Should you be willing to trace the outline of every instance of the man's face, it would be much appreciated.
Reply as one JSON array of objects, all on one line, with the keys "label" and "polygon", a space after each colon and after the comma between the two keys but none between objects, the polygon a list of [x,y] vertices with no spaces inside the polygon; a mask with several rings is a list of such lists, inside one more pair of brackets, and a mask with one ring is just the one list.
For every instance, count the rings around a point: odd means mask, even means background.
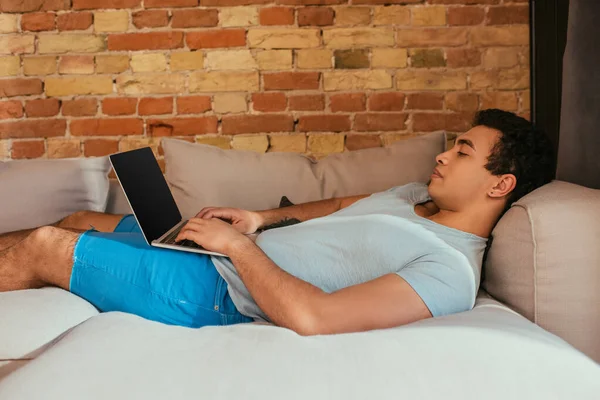
[{"label": "man's face", "polygon": [[483,126],[477,126],[457,137],[454,147],[436,157],[437,165],[436,170],[440,172],[441,178],[432,174],[428,187],[429,194],[439,208],[454,211],[459,211],[485,200],[487,193],[494,184],[494,177],[485,167],[489,155],[494,145],[499,138],[501,133],[493,129]]}]

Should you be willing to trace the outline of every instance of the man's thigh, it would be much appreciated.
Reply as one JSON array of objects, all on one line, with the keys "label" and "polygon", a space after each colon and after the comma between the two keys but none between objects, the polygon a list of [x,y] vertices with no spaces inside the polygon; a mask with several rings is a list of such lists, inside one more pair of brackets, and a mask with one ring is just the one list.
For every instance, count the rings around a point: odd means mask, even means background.
[{"label": "man's thigh", "polygon": [[83,233],[74,249],[72,274],[69,287],[71,292],[85,299],[102,311],[119,311],[135,314],[148,319],[165,323],[193,327],[222,324],[221,308],[226,291],[226,286],[208,255],[177,251],[148,246],[142,235],[135,232],[123,232],[118,229],[116,233],[105,233],[92,230]]},{"label": "man's thigh", "polygon": [[121,220],[123,219],[124,215],[120,214],[112,214],[90,211],[79,211],[70,215],[58,222],[57,227],[64,228],[70,228],[80,230],[87,230],[93,227],[98,231],[103,232],[113,232]]}]

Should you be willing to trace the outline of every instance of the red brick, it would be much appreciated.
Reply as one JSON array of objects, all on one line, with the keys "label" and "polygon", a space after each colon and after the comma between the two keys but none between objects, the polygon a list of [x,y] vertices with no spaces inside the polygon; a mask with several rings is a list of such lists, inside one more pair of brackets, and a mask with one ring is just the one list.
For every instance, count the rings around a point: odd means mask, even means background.
[{"label": "red brick", "polygon": [[511,24],[527,24],[529,21],[529,5],[517,5],[513,6],[489,7],[486,20],[486,24],[490,25]]},{"label": "red brick", "polygon": [[25,95],[41,94],[43,90],[42,85],[42,81],[39,79],[15,78],[17,79],[4,79],[0,80],[0,97],[24,96]]},{"label": "red brick", "polygon": [[[417,3],[421,3],[424,1],[420,0],[353,0],[353,5],[362,4],[402,4]],[[283,0],[286,1],[295,1],[293,0]],[[297,1],[301,1],[303,0],[299,0]],[[466,0],[462,0],[460,1],[464,1]],[[317,0],[312,0],[315,1]]]},{"label": "red brick", "polygon": [[21,27],[23,31],[49,31],[55,29],[55,13],[37,12],[39,13],[35,13],[25,14],[21,17]]},{"label": "red brick", "polygon": [[[332,5],[339,4],[348,3],[348,0],[277,0],[277,4],[294,5]],[[404,3],[408,3],[414,0],[397,0],[397,1],[401,1]],[[385,3],[392,3],[396,0],[386,0]],[[358,0],[353,0],[356,5]],[[415,0],[416,1],[420,2],[423,0]],[[380,0],[383,1],[385,0]]]},{"label": "red brick", "polygon": [[294,24],[294,9],[290,7],[272,7],[270,8],[264,8],[260,10],[259,19],[260,25],[290,25]]},{"label": "red brick", "polygon": [[142,0],[73,0],[73,6],[72,6],[74,10],[87,9],[115,9],[136,8],[140,6]]},{"label": "red brick", "polygon": [[168,25],[169,19],[167,10],[145,10],[143,11],[137,11],[132,14],[132,19],[133,25],[138,28],[153,27],[160,27]]},{"label": "red brick", "polygon": [[298,9],[298,26],[325,26],[332,25],[334,20],[334,12],[332,8],[319,6],[320,7],[306,7]]},{"label": "red brick", "polygon": [[[476,111],[479,107],[479,96],[475,93],[451,93],[446,95],[446,107],[448,110],[459,111]],[[451,99],[448,98],[451,97]]]},{"label": "red brick", "polygon": [[47,117],[54,116],[58,114],[60,109],[60,104],[59,100],[52,98],[47,99],[42,99],[30,100],[26,101],[25,106],[25,110],[27,117]]},{"label": "red brick", "polygon": [[23,116],[23,107],[21,101],[15,100],[10,101],[0,101],[0,119],[8,119],[19,118]]},{"label": "red brick", "polygon": [[152,8],[173,7],[193,7],[198,6],[198,0],[144,0],[144,8]]},{"label": "red brick", "polygon": [[89,139],[84,142],[84,156],[89,157],[98,156],[104,156],[112,154],[118,152],[118,140],[98,139]]},{"label": "red brick", "polygon": [[209,96],[189,96],[185,97],[177,97],[177,114],[190,114],[203,113],[211,109],[211,100]]},{"label": "red brick", "polygon": [[27,159],[38,158],[44,155],[45,151],[45,147],[44,140],[34,140],[32,141],[14,141],[12,145],[11,158],[14,159]]},{"label": "red brick", "polygon": [[470,127],[471,116],[467,114],[463,113],[441,114],[443,113],[416,113],[412,115],[413,123],[413,132],[428,132],[442,130],[453,132],[463,132],[469,129]]},{"label": "red brick", "polygon": [[302,132],[318,131],[341,132],[350,130],[351,123],[349,117],[346,115],[311,115],[309,116],[303,116],[299,117],[298,129]]},{"label": "red brick", "polygon": [[38,120],[25,120],[0,123],[0,139],[7,138],[31,138],[57,136],[61,136],[65,135],[66,129],[66,120],[62,119],[42,119]]},{"label": "red brick", "polygon": [[465,7],[452,7],[448,8],[448,24],[452,26],[467,25],[477,25],[482,23],[484,19],[485,14],[485,10],[483,7],[471,6]]},{"label": "red brick", "polygon": [[57,27],[59,31],[85,30],[91,26],[93,21],[93,14],[90,12],[71,12],[63,14],[57,16]]},{"label": "red brick", "polygon": [[330,106],[332,112],[347,111],[361,111],[365,110],[366,98],[365,93],[351,93],[347,94],[338,94],[330,96]]},{"label": "red brick", "polygon": [[479,4],[497,4],[501,1],[499,0],[429,0],[429,3],[434,4],[458,4],[462,5],[464,4],[468,5]]},{"label": "red brick", "polygon": [[207,9],[190,9],[188,10],[172,10],[172,20],[171,24],[172,28],[181,28],[204,27],[213,27],[218,25],[218,11],[215,9],[205,10]]},{"label": "red brick", "polygon": [[447,66],[451,68],[468,67],[478,66],[481,65],[481,53],[479,49],[467,48],[469,49],[447,49],[446,55],[447,61]]},{"label": "red brick", "polygon": [[155,136],[165,136],[194,135],[212,133],[217,133],[218,119],[216,116],[207,116],[205,117],[181,118],[158,119],[148,120],[147,123],[148,135]]},{"label": "red brick", "polygon": [[319,89],[320,72],[279,72],[277,73],[267,73],[263,74],[264,86],[264,90],[292,90],[297,89],[304,90]]},{"label": "red brick", "polygon": [[408,95],[407,109],[437,110],[443,109],[443,101],[444,97],[442,94],[430,93],[412,93]]},{"label": "red brick", "polygon": [[295,96],[289,96],[289,109],[293,111],[320,111],[325,109],[324,95],[297,95]]},{"label": "red brick", "polygon": [[104,98],[102,101],[102,113],[106,115],[130,115],[136,113],[137,98]]},{"label": "red brick", "polygon": [[241,115],[239,116],[224,116],[222,119],[222,134],[229,134],[260,133],[265,132],[291,132],[294,128],[294,121],[291,115]]},{"label": "red brick", "polygon": [[20,13],[36,11],[63,10],[70,8],[70,0],[26,0],[28,1],[20,0],[2,0],[0,3],[0,12],[20,12]]},{"label": "red brick", "polygon": [[104,118],[102,119],[88,119],[72,120],[70,126],[71,135],[80,136],[84,135],[95,136],[105,135],[109,136],[128,135],[139,135],[143,134],[143,120],[136,118],[118,118],[110,119]]},{"label": "red brick", "polygon": [[211,48],[239,47],[246,45],[246,31],[243,29],[230,29],[226,30],[219,30],[199,32],[186,32],[186,43],[190,49]]},{"label": "red brick", "polygon": [[173,97],[164,97],[162,98],[144,98],[140,99],[138,111],[139,115],[150,115],[171,114],[173,111]]},{"label": "red brick", "polygon": [[405,96],[403,93],[393,92],[387,93],[377,93],[369,95],[368,104],[368,109],[374,111],[400,111],[404,109],[404,102]]},{"label": "red brick", "polygon": [[367,148],[381,147],[381,141],[380,137],[376,135],[369,134],[367,135],[346,135],[345,145],[348,150],[352,151]]},{"label": "red brick", "polygon": [[406,122],[407,115],[402,113],[366,113],[364,114],[357,114],[354,123],[354,130],[359,131],[398,131],[406,129],[405,121]]},{"label": "red brick", "polygon": [[168,31],[164,32],[131,33],[119,34],[114,34],[108,35],[108,50],[145,50],[168,49],[179,48],[183,47],[183,33],[176,31]]},{"label": "red brick", "polygon": [[62,101],[62,114],[65,116],[91,116],[96,115],[97,111],[97,100],[93,98],[79,98],[81,99],[67,100]]},{"label": "red brick", "polygon": [[271,112],[284,111],[287,106],[287,99],[284,93],[253,93],[252,96],[253,109],[256,111],[267,112]]},{"label": "red brick", "polygon": [[264,4],[273,2],[273,0],[201,0],[203,6],[218,6],[222,7],[227,6],[238,6],[256,4]]}]

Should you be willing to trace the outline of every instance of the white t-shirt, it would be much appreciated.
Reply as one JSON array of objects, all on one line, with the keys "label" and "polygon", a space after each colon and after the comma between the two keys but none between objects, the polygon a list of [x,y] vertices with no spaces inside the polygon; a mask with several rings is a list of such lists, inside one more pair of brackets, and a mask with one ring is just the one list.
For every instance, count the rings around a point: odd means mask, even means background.
[{"label": "white t-shirt", "polygon": [[[290,274],[314,285],[328,293],[369,281],[390,273],[397,273],[415,290],[435,317],[469,310],[473,307],[480,281],[481,265],[487,239],[442,225],[417,215],[414,211],[414,205],[431,200],[425,183],[411,183],[373,194],[329,215],[309,220],[293,225],[268,230],[258,235],[255,242],[273,262]],[[240,278],[230,259],[219,256],[210,256],[217,270],[228,284],[228,291],[233,302],[241,313],[260,321],[272,322],[255,302]]]}]

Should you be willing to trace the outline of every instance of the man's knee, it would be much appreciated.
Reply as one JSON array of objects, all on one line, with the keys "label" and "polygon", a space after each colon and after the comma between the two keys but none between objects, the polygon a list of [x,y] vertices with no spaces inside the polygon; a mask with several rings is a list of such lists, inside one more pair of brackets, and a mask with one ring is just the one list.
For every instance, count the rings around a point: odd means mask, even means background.
[{"label": "man's knee", "polygon": [[57,238],[64,230],[60,228],[53,226],[43,226],[34,230],[28,237],[29,241],[33,241],[37,243],[46,243],[51,242]]}]

